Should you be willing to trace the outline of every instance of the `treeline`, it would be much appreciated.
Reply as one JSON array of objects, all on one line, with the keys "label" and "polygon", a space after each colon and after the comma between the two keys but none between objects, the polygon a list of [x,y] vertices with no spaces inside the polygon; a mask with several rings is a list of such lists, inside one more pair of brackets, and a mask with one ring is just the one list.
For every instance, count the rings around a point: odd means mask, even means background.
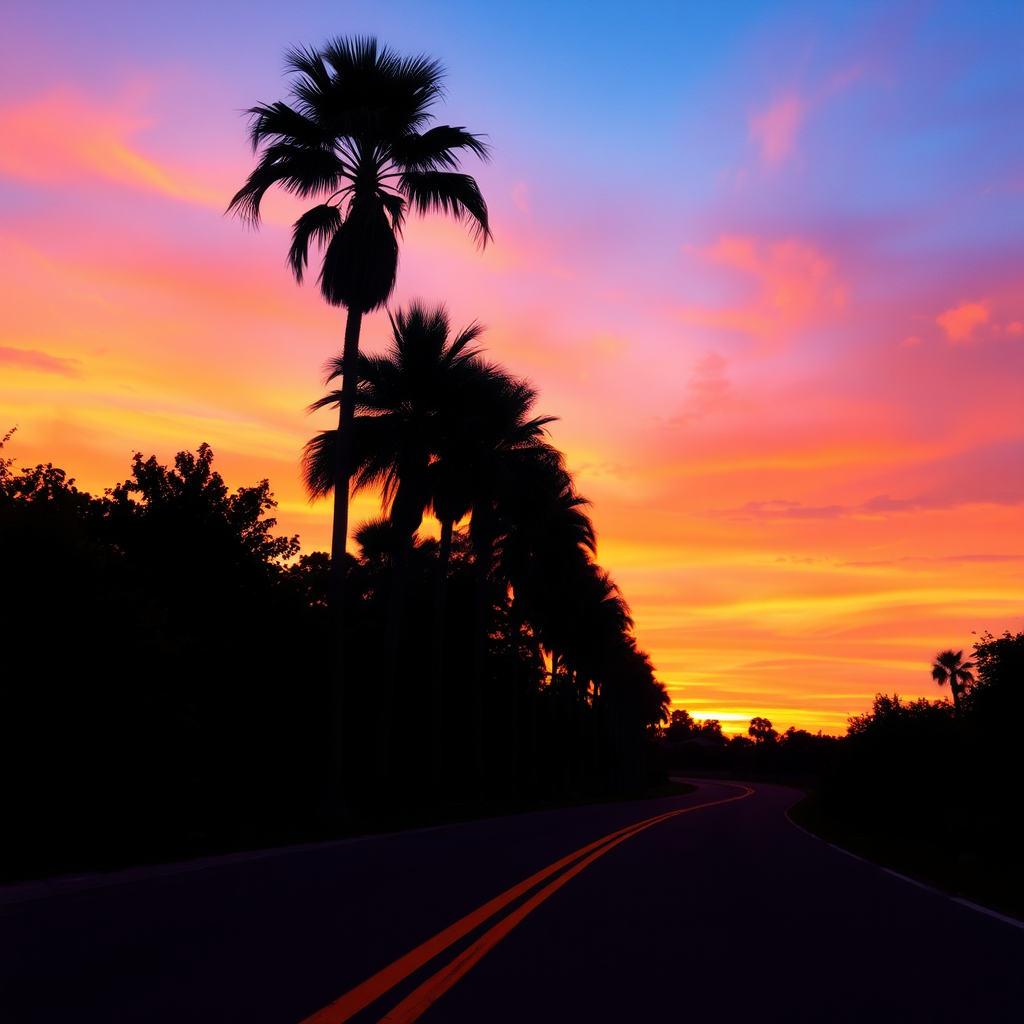
[{"label": "treeline", "polygon": [[[382,355],[358,354],[351,461],[353,489],[380,488],[385,516],[356,535],[370,536],[380,561],[377,577],[363,586],[361,611],[344,611],[364,618],[359,644],[372,663],[359,665],[357,679],[376,681],[377,695],[369,706],[343,688],[359,722],[375,724],[346,741],[359,750],[346,773],[361,776],[361,788],[386,799],[395,789],[400,706],[419,724],[420,775],[435,792],[444,793],[457,778],[477,799],[496,792],[514,800],[526,791],[618,792],[645,784],[649,730],[665,718],[669,698],[633,637],[629,609],[610,575],[595,563],[596,534],[561,453],[549,442],[546,427],[554,417],[533,415],[537,394],[530,384],[485,358],[477,343],[483,329],[475,324],[453,335],[446,308],[415,304],[390,316],[393,337]],[[309,440],[302,465],[309,492],[316,497],[330,495],[336,479],[338,431],[328,430]],[[438,521],[439,542],[425,546],[417,536],[426,515]],[[339,407],[343,392],[331,391],[311,408]],[[343,376],[344,360],[329,362],[329,381]],[[468,522],[460,549],[454,527]]]},{"label": "treeline", "polygon": [[[5,568],[0,609],[6,638],[0,716],[6,875],[10,877],[317,836],[333,707],[327,599],[330,556],[299,553],[298,538],[277,536],[268,481],[231,492],[213,465],[213,451],[205,444],[167,466],[136,453],[129,477],[100,496],[89,495],[52,464],[16,471],[13,459],[0,457],[0,522]],[[630,792],[645,787],[651,774],[653,728],[666,717],[667,695],[633,636],[628,609],[612,579],[593,561],[594,531],[560,453],[546,441],[544,418],[530,418],[534,390],[462,345],[446,363],[455,367],[455,393],[401,375],[423,367],[412,326],[441,329],[435,356],[452,356],[444,315],[415,313],[396,319],[396,347],[383,357],[364,357],[356,440],[359,485],[382,485],[386,515],[357,529],[358,557],[347,556],[344,735],[346,795],[355,828],[385,810],[422,812]],[[441,432],[427,445],[405,390],[409,385],[434,398],[428,421]],[[328,432],[310,445],[305,471],[316,493],[316,455],[333,441]],[[418,536],[427,509],[441,519],[441,541]],[[393,370],[399,381],[389,399],[382,381]]]},{"label": "treeline", "polygon": [[897,696],[877,695],[870,713],[851,719],[847,736],[822,775],[819,796],[821,814],[838,830],[876,844],[880,855],[928,875],[954,891],[964,891],[1024,917],[1024,818],[1019,797],[1024,783],[1024,753],[1019,736],[1024,714],[1024,632],[1000,636],[985,633],[974,646],[974,662],[959,662],[959,652],[953,655],[959,678],[934,672],[938,682],[950,681],[955,702],[926,700],[904,701]]},{"label": "treeline", "polygon": [[840,742],[838,738],[791,727],[780,735],[770,720],[758,716],[750,720],[746,735],[724,736],[719,720],[695,720],[686,709],[673,710],[667,728],[657,727],[659,760],[667,770],[725,772],[738,775],[786,777],[808,777],[816,775],[830,762]]},{"label": "treeline", "polygon": [[798,821],[813,831],[878,861],[1024,917],[1024,823],[1019,796],[1024,784],[1024,752],[1019,739],[1024,713],[1024,632],[999,636],[984,634],[974,646],[973,661],[964,661],[963,652],[942,651],[931,669],[935,681],[950,688],[952,699],[904,701],[898,696],[876,695],[871,711],[850,719],[845,737],[834,737],[791,728],[779,735],[766,718],[754,717],[745,736],[724,737],[718,721],[697,722],[684,710],[673,710],[668,727],[657,730],[659,754],[668,770],[720,772],[728,776],[803,784],[812,795],[793,811]]}]

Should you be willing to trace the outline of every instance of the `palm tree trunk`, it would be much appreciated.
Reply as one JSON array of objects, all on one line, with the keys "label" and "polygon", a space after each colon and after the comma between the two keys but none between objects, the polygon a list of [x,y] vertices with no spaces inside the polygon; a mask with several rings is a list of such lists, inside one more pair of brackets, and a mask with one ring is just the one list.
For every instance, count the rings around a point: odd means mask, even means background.
[{"label": "palm tree trunk", "polygon": [[443,672],[445,629],[445,610],[448,566],[450,558],[453,528],[454,523],[442,520],[433,611],[430,698],[431,703],[430,718],[431,783],[433,799],[437,799],[443,787],[443,763],[444,759],[443,712],[444,707]]},{"label": "palm tree trunk", "polygon": [[348,505],[349,480],[351,473],[352,438],[358,371],[358,346],[362,315],[360,310],[349,308],[347,317],[343,353],[343,381],[335,457],[332,543],[328,594],[332,687],[325,814],[336,822],[347,818],[344,790],[345,780],[344,694],[345,690],[344,662],[345,584],[347,567]]},{"label": "palm tree trunk", "polygon": [[508,799],[514,803],[519,797],[519,690],[520,668],[520,634],[523,620],[522,611],[522,600],[513,600],[509,611],[510,625],[510,654],[507,678],[507,723],[508,745],[506,764],[507,779],[506,786]]},{"label": "palm tree trunk", "polygon": [[488,534],[477,550],[476,559],[476,595],[472,685],[473,781],[476,799],[482,798],[484,791],[484,709],[483,705],[486,646],[488,631],[487,594],[493,551],[493,542]]},{"label": "palm tree trunk", "polygon": [[382,797],[386,797],[388,790],[394,697],[399,651],[402,636],[403,620],[410,559],[416,532],[422,520],[421,490],[413,470],[407,470],[394,498],[391,510],[392,537],[397,539],[397,545],[393,551],[392,580],[385,634],[379,708],[376,776]]},{"label": "palm tree trunk", "polygon": [[[528,760],[526,768],[528,793],[531,798],[536,798],[539,793],[539,760],[540,752],[538,715],[540,696],[536,685],[531,684],[528,693],[528,709],[529,713],[528,726]],[[542,672],[546,669],[542,651],[538,644],[534,650],[532,655],[537,661]]]},{"label": "palm tree trunk", "polygon": [[386,799],[389,787],[390,753],[394,707],[394,694],[406,588],[408,576],[409,557],[413,541],[411,534],[407,539],[403,535],[400,547],[395,553],[387,621],[385,633],[383,666],[379,698],[376,777],[380,796]]}]

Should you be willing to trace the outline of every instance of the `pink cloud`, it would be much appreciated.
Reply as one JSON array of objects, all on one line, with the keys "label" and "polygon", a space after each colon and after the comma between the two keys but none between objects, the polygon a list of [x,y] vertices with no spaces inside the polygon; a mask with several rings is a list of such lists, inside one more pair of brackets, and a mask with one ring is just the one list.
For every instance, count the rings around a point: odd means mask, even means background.
[{"label": "pink cloud", "polygon": [[716,244],[696,251],[708,263],[741,271],[753,277],[759,286],[759,293],[753,302],[734,307],[716,308],[688,305],[677,314],[686,322],[740,331],[764,339],[775,338],[794,330],[820,311],[837,311],[845,306],[845,289],[835,280],[831,261],[810,244],[794,238],[766,244],[756,237],[722,236]]},{"label": "pink cloud", "polygon": [[990,314],[987,303],[983,302],[970,303],[965,301],[954,309],[950,309],[936,317],[936,322],[945,330],[951,342],[970,341],[974,330],[977,326],[987,323],[990,318]]},{"label": "pink cloud", "polygon": [[67,377],[81,377],[82,373],[78,359],[57,357],[43,351],[22,349],[6,346],[0,346],[0,364],[25,369],[35,370]]},{"label": "pink cloud", "polygon": [[519,181],[511,188],[511,197],[515,205],[524,213],[530,215],[529,196],[529,187],[525,181]]},{"label": "pink cloud", "polygon": [[1019,321],[1015,321],[1008,324],[1005,328],[1005,332],[1010,335],[1017,336],[1024,334],[1024,323]]},{"label": "pink cloud", "polygon": [[716,352],[708,352],[697,363],[688,383],[686,399],[681,413],[668,422],[674,426],[687,426],[710,415],[742,408],[743,404],[737,397],[725,372],[728,364],[727,360]]},{"label": "pink cloud", "polygon": [[749,138],[761,145],[760,157],[763,163],[774,168],[783,163],[793,152],[797,133],[809,107],[794,93],[789,93],[778,100],[761,113],[751,116],[749,123]]},{"label": "pink cloud", "polygon": [[132,134],[152,123],[127,109],[127,103],[114,108],[98,105],[74,88],[60,86],[27,103],[0,110],[0,133],[4,141],[0,154],[0,174],[30,182],[62,184],[73,182],[86,175],[204,205],[224,206],[224,198],[220,191],[204,187],[175,171],[161,166],[138,151],[132,141]]}]

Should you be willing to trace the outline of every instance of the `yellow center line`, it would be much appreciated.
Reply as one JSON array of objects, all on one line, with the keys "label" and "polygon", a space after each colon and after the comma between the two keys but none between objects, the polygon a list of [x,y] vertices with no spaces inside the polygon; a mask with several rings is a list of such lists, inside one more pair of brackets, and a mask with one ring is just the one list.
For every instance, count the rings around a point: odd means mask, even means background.
[{"label": "yellow center line", "polygon": [[618,836],[563,873],[515,910],[503,918],[461,954],[423,983],[382,1018],[377,1024],[411,1024],[475,965],[485,955],[530,913],[570,879],[599,857],[630,837],[668,818],[695,810],[741,799],[754,791],[744,786],[744,792],[737,796],[686,808],[650,819],[641,823],[626,834]]},{"label": "yellow center line", "polygon": [[[661,814],[618,830],[577,850],[532,875],[440,932],[386,967],[330,1004],[303,1020],[299,1024],[342,1024],[517,898],[574,861],[591,854],[501,922],[515,918],[508,931],[557,888],[598,856],[630,836],[668,818],[690,811],[743,798],[753,791],[743,787],[745,792],[741,795]],[[385,1019],[413,1020],[456,981],[506,933],[507,929],[496,938],[412,1016]],[[432,985],[448,968],[436,974],[414,992],[413,996]],[[474,949],[498,928],[500,924],[486,933],[469,949]],[[461,965],[466,953],[452,962]],[[407,1003],[408,998],[391,1012],[396,1012]]]}]

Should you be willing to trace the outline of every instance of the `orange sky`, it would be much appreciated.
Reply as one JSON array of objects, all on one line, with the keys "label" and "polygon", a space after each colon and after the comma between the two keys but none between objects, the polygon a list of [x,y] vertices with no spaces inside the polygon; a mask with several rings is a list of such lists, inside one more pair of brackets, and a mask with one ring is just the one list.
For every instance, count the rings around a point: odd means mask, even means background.
[{"label": "orange sky", "polygon": [[[490,133],[495,160],[478,174],[494,216],[495,244],[480,254],[457,225],[413,222],[406,233],[396,300],[447,301],[457,325],[483,320],[490,354],[541,388],[539,411],[561,417],[551,430],[593,507],[601,560],[622,586],[647,649],[677,706],[733,724],[764,714],[777,724],[837,732],[880,691],[935,696],[928,665],[937,649],[970,647],[974,631],[1024,628],[1024,373],[1024,311],[1019,144],[1020,75],[997,19],[964,25],[944,5],[888,35],[880,16],[795,31],[784,10],[751,4],[751,22],[711,22],[697,70],[678,70],[669,47],[650,56],[653,93],[629,78],[608,84],[609,95],[668,96],[636,125],[628,101],[587,107],[567,78],[555,104],[472,56],[472,27],[447,45],[360,4],[352,31],[373,31],[402,49],[429,49],[450,66],[450,100],[440,119]],[[279,53],[292,34],[232,41],[218,63],[181,27],[89,3],[94,20],[51,32],[43,4],[4,9],[9,50],[0,82],[0,308],[0,427],[19,426],[10,450],[22,464],[53,460],[95,492],[126,476],[133,450],[165,458],[207,440],[232,487],[268,476],[279,501],[280,530],[300,533],[306,552],[329,544],[329,506],[308,506],[296,477],[300,446],[320,424],[302,411],[320,392],[320,365],[340,347],[343,316],[291,281],[283,262],[296,205],[274,197],[258,235],[222,214],[251,165],[238,109],[283,95]],[[316,4],[303,5],[305,41],[316,43],[337,27]],[[617,26],[587,38],[580,60],[599,66]],[[656,174],[620,142],[641,131]],[[521,59],[544,60],[530,34],[509,39]],[[383,344],[386,317],[366,321],[366,346]],[[356,503],[355,521],[376,511],[369,497]]]}]

